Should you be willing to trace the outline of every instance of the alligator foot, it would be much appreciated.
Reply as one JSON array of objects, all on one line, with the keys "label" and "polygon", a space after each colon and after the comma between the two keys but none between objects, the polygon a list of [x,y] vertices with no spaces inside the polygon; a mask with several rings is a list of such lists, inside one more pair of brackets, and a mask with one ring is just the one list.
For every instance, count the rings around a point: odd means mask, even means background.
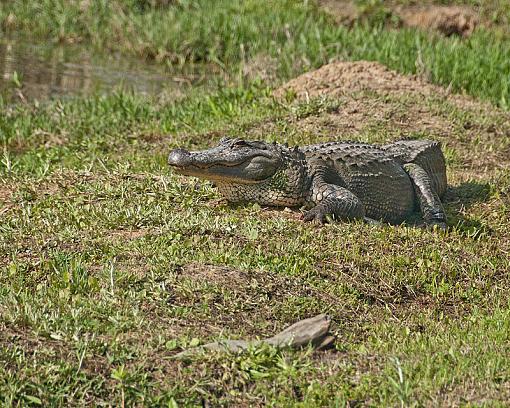
[{"label": "alligator foot", "polygon": [[333,216],[324,208],[320,206],[317,206],[306,212],[302,217],[303,221],[308,222],[312,222],[318,224],[324,224],[333,220]]},{"label": "alligator foot", "polygon": [[384,224],[382,222],[368,217],[364,217],[363,220],[366,224],[374,226],[380,226]]}]

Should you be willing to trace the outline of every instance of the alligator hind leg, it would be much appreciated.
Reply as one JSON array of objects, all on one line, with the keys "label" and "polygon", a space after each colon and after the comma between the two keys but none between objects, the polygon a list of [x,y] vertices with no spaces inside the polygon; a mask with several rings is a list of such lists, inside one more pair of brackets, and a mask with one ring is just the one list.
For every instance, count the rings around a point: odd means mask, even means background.
[{"label": "alligator hind leg", "polygon": [[446,229],[446,216],[441,202],[437,193],[433,188],[433,184],[429,176],[423,168],[414,163],[408,163],[403,165],[403,167],[411,179],[415,192],[418,201],[420,206],[421,212],[426,223],[431,226],[436,225],[442,229]]},{"label": "alligator hind leg", "polygon": [[345,188],[336,185],[324,183],[314,185],[311,200],[315,205],[311,210],[307,211],[303,217],[304,221],[314,221],[320,223],[326,223],[328,216],[336,220],[346,220],[363,219],[365,214],[365,209],[363,204],[356,195]]}]

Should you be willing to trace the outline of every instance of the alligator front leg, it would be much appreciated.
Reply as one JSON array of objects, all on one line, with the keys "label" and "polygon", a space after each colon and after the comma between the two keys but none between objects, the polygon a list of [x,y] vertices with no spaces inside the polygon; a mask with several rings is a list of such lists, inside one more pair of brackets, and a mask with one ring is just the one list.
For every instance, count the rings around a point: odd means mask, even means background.
[{"label": "alligator front leg", "polygon": [[411,179],[417,199],[419,203],[422,215],[426,224],[432,226],[437,225],[439,228],[446,229],[446,216],[442,204],[436,191],[434,191],[432,182],[429,176],[422,167],[413,163],[408,163],[403,165],[403,167]]},{"label": "alligator front leg", "polygon": [[314,221],[320,223],[326,223],[328,216],[336,220],[346,220],[363,219],[365,214],[365,209],[363,204],[357,196],[345,188],[336,185],[318,182],[313,182],[311,201],[316,205],[304,214],[304,221]]}]

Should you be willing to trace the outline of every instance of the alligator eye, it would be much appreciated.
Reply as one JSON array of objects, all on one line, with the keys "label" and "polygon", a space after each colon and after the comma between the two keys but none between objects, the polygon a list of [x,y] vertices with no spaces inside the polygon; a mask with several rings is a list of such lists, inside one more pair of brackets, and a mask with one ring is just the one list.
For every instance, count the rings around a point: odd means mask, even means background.
[{"label": "alligator eye", "polygon": [[243,140],[239,140],[235,141],[232,145],[232,147],[244,147],[249,146],[247,142]]}]

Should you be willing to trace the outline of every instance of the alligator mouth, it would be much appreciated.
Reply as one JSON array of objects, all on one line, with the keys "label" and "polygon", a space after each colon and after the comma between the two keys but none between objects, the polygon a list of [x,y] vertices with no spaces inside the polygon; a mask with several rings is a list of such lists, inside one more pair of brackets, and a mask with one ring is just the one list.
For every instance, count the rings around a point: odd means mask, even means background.
[{"label": "alligator mouth", "polygon": [[180,171],[184,171],[188,169],[203,170],[218,168],[226,168],[224,167],[231,168],[240,167],[242,166],[257,156],[253,156],[242,161],[234,163],[210,163],[212,164],[204,163],[195,163],[184,165],[180,165],[170,164],[173,168]]}]

